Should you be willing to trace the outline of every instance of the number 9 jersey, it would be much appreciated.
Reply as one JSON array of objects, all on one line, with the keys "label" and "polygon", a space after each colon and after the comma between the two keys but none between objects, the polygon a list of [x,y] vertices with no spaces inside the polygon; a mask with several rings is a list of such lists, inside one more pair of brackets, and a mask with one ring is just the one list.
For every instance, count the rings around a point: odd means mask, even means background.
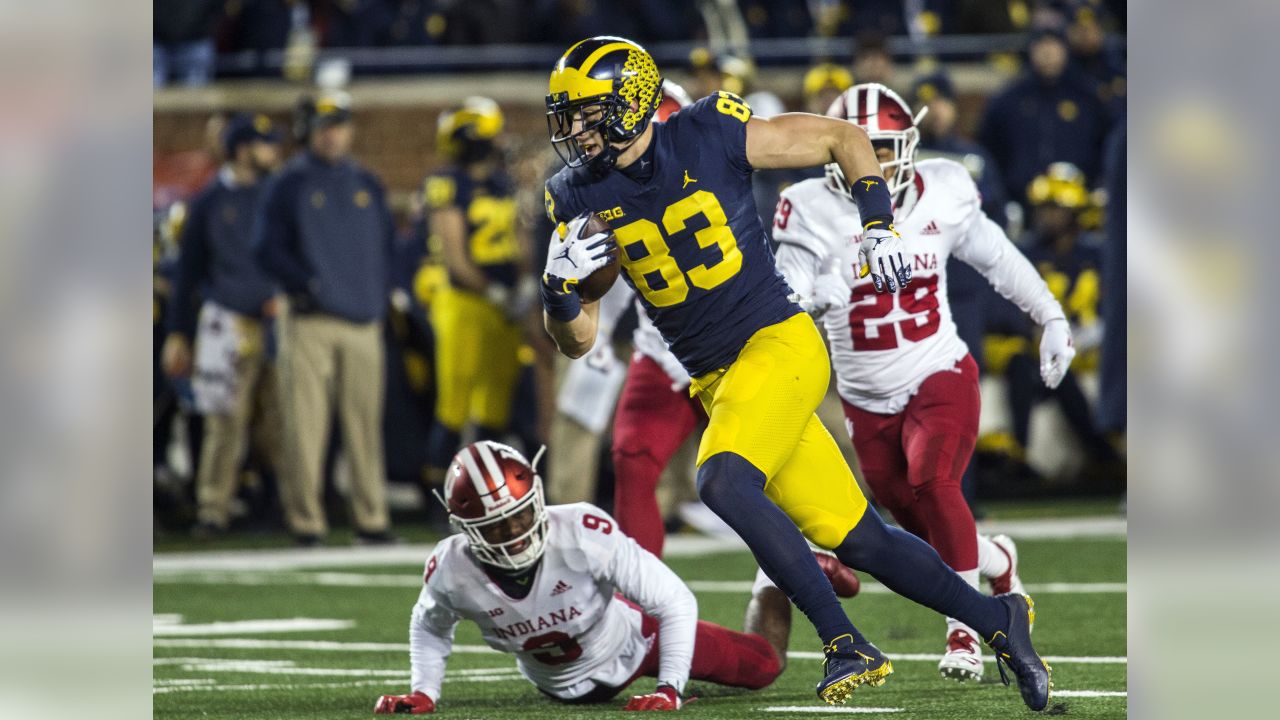
[{"label": "number 9 jersey", "polygon": [[651,143],[644,155],[629,166],[594,177],[586,167],[561,169],[546,185],[546,209],[552,222],[564,222],[582,212],[592,211],[610,223],[621,250],[626,282],[636,290],[652,321],[691,376],[696,377],[731,365],[754,332],[801,312],[788,298],[790,289],[778,271],[752,195],[752,168],[746,157],[746,124],[752,112],[737,96],[721,91],[673,114],[666,122],[655,122]]}]

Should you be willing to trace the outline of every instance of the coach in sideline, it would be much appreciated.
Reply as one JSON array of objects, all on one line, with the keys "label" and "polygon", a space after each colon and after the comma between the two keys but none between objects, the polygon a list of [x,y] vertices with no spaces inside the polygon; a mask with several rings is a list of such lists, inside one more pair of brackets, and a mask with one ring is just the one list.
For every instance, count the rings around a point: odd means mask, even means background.
[{"label": "coach in sideline", "polygon": [[257,229],[258,255],[263,267],[274,276],[288,297],[288,312],[282,335],[280,362],[285,424],[285,466],[281,494],[287,524],[300,545],[318,545],[328,530],[322,503],[325,451],[335,404],[343,441],[353,469],[351,501],[358,543],[382,544],[396,541],[389,531],[381,425],[384,396],[384,367],[381,325],[388,303],[390,262],[394,225],[380,180],[349,157],[354,133],[349,95],[330,90],[316,99],[307,151],[294,156],[266,191]]}]

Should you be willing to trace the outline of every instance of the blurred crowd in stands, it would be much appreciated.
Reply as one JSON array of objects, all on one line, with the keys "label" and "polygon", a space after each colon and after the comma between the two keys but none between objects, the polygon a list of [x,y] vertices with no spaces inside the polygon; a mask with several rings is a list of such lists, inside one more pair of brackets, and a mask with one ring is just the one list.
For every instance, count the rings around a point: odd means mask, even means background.
[{"label": "blurred crowd in stands", "polygon": [[[184,162],[209,168],[202,190],[192,193],[157,186],[154,239],[154,453],[157,530],[212,538],[234,527],[286,528],[300,546],[323,544],[331,522],[349,517],[358,543],[394,543],[388,489],[407,488],[441,525],[444,515],[428,497],[460,443],[477,438],[502,439],[533,456],[544,443],[551,447],[543,467],[551,502],[592,500],[611,506],[610,418],[636,319],[623,317],[606,349],[572,363],[557,354],[542,328],[535,288],[551,227],[543,212],[542,181],[559,167],[544,138],[513,133],[499,104],[460,93],[435,121],[435,159],[422,158],[423,182],[393,203],[382,179],[351,151],[362,113],[345,91],[329,88],[303,93],[288,123],[248,109],[215,113],[208,120],[205,146],[183,149]],[[956,323],[986,378],[996,379],[1003,426],[984,429],[966,483],[981,498],[1059,493],[1123,493],[1126,384],[1125,229],[1125,81],[1122,4],[1083,0],[992,2],[795,2],[747,0],[736,4],[752,38],[822,34],[856,37],[852,58],[826,58],[794,71],[795,94],[788,99],[754,88],[750,55],[699,47],[688,57],[686,90],[694,99],[723,88],[743,95],[759,116],[788,111],[822,112],[850,85],[904,77],[884,37],[944,33],[1024,32],[1024,53],[1007,60],[1021,68],[982,103],[973,133],[962,133],[957,84],[941,62],[916,61],[910,85],[895,87],[916,111],[927,106],[918,156],[955,158],[970,170],[982,193],[983,207],[1032,260],[1069,314],[1079,354],[1062,386],[1047,392],[1039,380],[1034,327],[968,266],[951,261],[949,290]],[[468,0],[213,0],[156,4],[156,84],[209,82],[217,52],[286,46],[299,31],[325,46],[516,42],[569,43],[593,34],[622,34],[644,40],[693,39],[703,32],[703,3]],[[1077,458],[1050,472],[1027,456],[1034,422],[1053,405],[1071,437],[1054,438]],[[689,471],[674,463],[662,500],[673,524],[701,522]],[[757,205],[767,228],[781,188],[823,170],[757,173]],[[563,400],[568,393],[600,395],[604,407],[586,411]]]},{"label": "blurred crowd in stands", "polygon": [[[284,52],[286,73],[319,50],[329,48],[410,48],[526,44],[567,45],[589,36],[612,35],[644,39],[646,45],[667,42],[702,42],[724,35],[743,53],[751,41],[784,38],[834,38],[907,36],[917,40],[940,36],[1024,33],[1046,13],[1087,14],[1112,30],[1124,33],[1125,0],[880,0],[630,0],[624,3],[595,0],[185,0],[153,4],[154,85],[204,85],[220,74],[278,74],[279,66],[261,62],[261,54]],[[242,55],[242,62],[217,63],[219,56],[230,58]],[[415,71],[433,71],[432,67],[413,67]],[[446,64],[433,70],[450,71]]]}]

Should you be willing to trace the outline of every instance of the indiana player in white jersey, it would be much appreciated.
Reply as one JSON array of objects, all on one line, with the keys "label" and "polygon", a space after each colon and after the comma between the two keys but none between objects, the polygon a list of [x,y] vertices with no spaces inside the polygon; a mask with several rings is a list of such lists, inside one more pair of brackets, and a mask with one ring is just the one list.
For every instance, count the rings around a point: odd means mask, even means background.
[{"label": "indiana player in white jersey", "polygon": [[[457,533],[441,542],[426,563],[423,587],[410,621],[411,694],[381,696],[374,713],[432,713],[438,703],[457,622],[464,619],[474,621],[489,647],[515,655],[519,672],[552,700],[573,704],[608,701],[642,675],[658,678],[655,692],[630,698],[626,710],[678,710],[689,678],[754,689],[769,685],[784,668],[791,616],[789,599],[758,572],[742,633],[698,620],[695,596],[672,571],[619,530],[616,521],[601,509],[586,503],[545,507],[541,479],[516,449],[488,440],[466,446],[451,461],[442,497]],[[832,576],[837,587],[848,578]]]},{"label": "indiana player in white jersey", "polygon": [[[904,528],[929,541],[952,568],[976,588],[980,575],[991,581],[993,592],[1022,592],[1016,572],[1016,548],[1008,537],[980,538],[959,484],[976,444],[980,404],[977,368],[953,322],[947,298],[945,267],[952,254],[978,269],[999,293],[1015,303],[1042,327],[1041,374],[1046,386],[1057,387],[1075,354],[1064,312],[1032,265],[982,211],[978,190],[963,165],[942,158],[915,162],[919,118],[895,92],[880,84],[861,84],[848,89],[832,105],[827,115],[848,119],[866,130],[877,152],[894,204],[894,225],[908,242],[913,282],[900,293],[876,293],[870,278],[855,278],[860,237],[847,229],[863,227],[840,167],[828,164],[825,179],[810,179],[784,190],[774,220],[778,265],[806,308],[823,319],[847,424],[866,480],[875,497]],[[959,680],[980,679],[983,670],[977,633],[952,618],[947,621],[947,648],[939,667],[943,676]]]}]

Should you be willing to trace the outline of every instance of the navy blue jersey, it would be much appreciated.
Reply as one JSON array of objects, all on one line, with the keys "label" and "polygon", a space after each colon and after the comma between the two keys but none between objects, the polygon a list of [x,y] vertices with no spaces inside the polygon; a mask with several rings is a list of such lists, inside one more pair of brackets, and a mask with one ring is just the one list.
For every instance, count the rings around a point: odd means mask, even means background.
[{"label": "navy blue jersey", "polygon": [[[517,279],[520,250],[516,236],[516,218],[517,212],[513,181],[501,169],[480,180],[475,179],[463,168],[447,167],[427,177],[423,187],[424,202],[429,211],[455,207],[462,211],[466,224],[465,251],[470,259],[489,279],[512,287]],[[428,243],[434,252],[439,243],[432,237]]]},{"label": "navy blue jersey", "polygon": [[546,185],[547,213],[557,222],[566,221],[587,210],[610,222],[622,251],[623,277],[637,292],[652,320],[689,373],[695,377],[730,365],[753,333],[802,311],[787,296],[792,292],[778,270],[754,201],[745,144],[749,108],[736,96],[723,92],[701,100],[671,116],[666,123],[655,123],[651,147],[628,171],[639,170],[642,163],[653,163],[651,174],[635,180],[631,173],[615,170],[594,178],[585,168],[560,170]]}]

